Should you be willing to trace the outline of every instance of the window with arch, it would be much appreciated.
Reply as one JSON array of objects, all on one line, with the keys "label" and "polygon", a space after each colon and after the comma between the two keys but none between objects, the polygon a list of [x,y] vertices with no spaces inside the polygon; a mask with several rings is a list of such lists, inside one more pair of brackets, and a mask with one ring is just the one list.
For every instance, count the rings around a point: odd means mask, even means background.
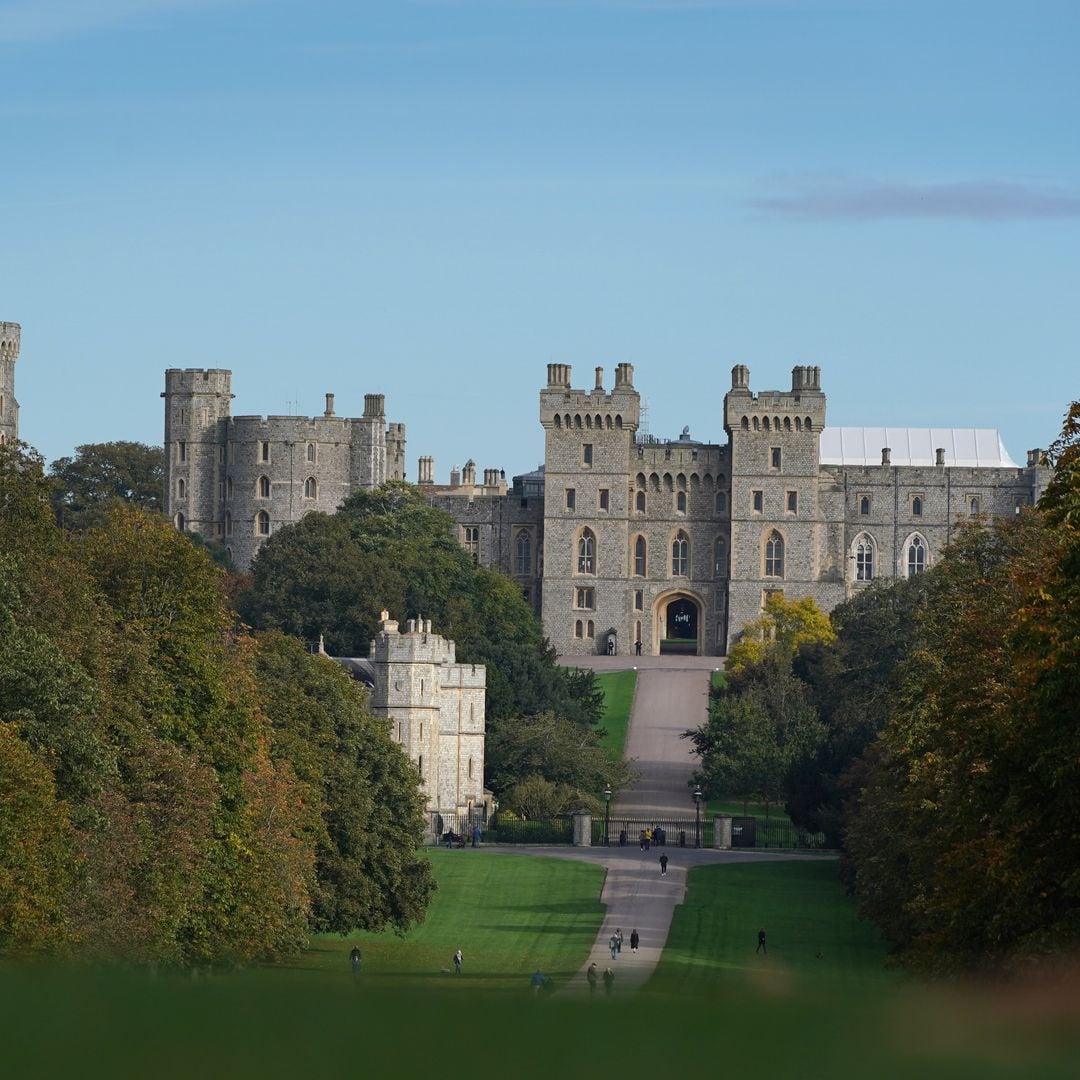
[{"label": "window with arch", "polygon": [[583,638],[584,634],[584,625],[582,620],[576,620],[574,630],[574,636],[577,638]]},{"label": "window with arch", "polygon": [[875,555],[873,542],[867,534],[861,534],[857,539],[854,552],[855,562],[855,577],[856,581],[868,582],[874,579],[874,561]]},{"label": "window with arch", "polygon": [[672,576],[684,577],[688,575],[689,559],[689,541],[686,533],[680,530],[672,540]]},{"label": "window with arch", "polygon": [[317,459],[316,443],[308,442],[306,449],[306,460],[310,463],[315,463]]},{"label": "window with arch", "polygon": [[313,477],[309,477],[305,480],[304,491],[304,497],[307,498],[313,499],[317,497],[317,480]]},{"label": "window with arch", "polygon": [[260,445],[260,458],[262,462],[270,462],[270,443],[267,441],[262,441]]},{"label": "window with arch", "polygon": [[233,481],[231,477],[226,478],[226,487],[225,491],[227,500],[233,498]]},{"label": "window with arch", "polygon": [[726,512],[727,506],[727,496],[725,491],[718,491],[715,496],[715,508],[717,513],[722,513]]},{"label": "window with arch", "polygon": [[859,500],[859,512],[861,516],[868,516],[870,513],[870,496],[862,495]]},{"label": "window with arch", "polygon": [[263,498],[269,498],[271,493],[271,483],[269,478],[265,476],[261,476],[258,481],[258,497]]},{"label": "window with arch", "polygon": [[741,419],[741,426],[742,430],[749,430],[749,421],[748,417],[744,415]]},{"label": "window with arch", "polygon": [[579,536],[577,544],[577,573],[591,575],[596,573],[596,537],[590,528],[584,528]]},{"label": "window with arch", "polygon": [[181,513],[177,513],[174,520],[177,531],[184,532],[186,528],[185,516]]},{"label": "window with arch", "polygon": [[778,531],[774,530],[767,539],[765,545],[764,573],[766,577],[784,578],[784,539]]},{"label": "window with arch", "polygon": [[226,511],[224,518],[224,531],[226,536],[232,536],[232,519],[231,512]]},{"label": "window with arch", "polygon": [[531,550],[531,536],[527,530],[523,529],[518,531],[515,538],[515,559],[516,573],[521,576],[530,574],[532,569]]},{"label": "window with arch", "polygon": [[685,491],[678,491],[676,494],[676,511],[679,513],[685,513],[687,508],[687,497]]},{"label": "window with arch", "polygon": [[726,576],[727,570],[727,545],[725,537],[720,536],[715,540],[714,547],[714,576],[719,577]]},{"label": "window with arch", "polygon": [[911,507],[912,516],[922,516],[923,510],[923,498],[919,495],[912,496]]},{"label": "window with arch", "polygon": [[646,539],[642,536],[637,536],[634,542],[634,576],[641,577],[645,577],[647,569],[647,544]]},{"label": "window with arch", "polygon": [[186,482],[184,478],[179,478],[177,482],[177,494],[178,498],[186,498]]},{"label": "window with arch", "polygon": [[646,493],[643,491],[638,491],[636,495],[635,504],[635,508],[638,513],[645,513],[646,509]]},{"label": "window with arch", "polygon": [[588,620],[586,624],[586,637],[590,639],[594,638],[594,624],[593,620]]},{"label": "window with arch", "polygon": [[270,535],[270,516],[268,512],[264,510],[258,513],[255,520],[256,530],[256,534],[262,536],[266,536]]},{"label": "window with arch", "polygon": [[907,554],[907,576],[912,577],[925,571],[927,551],[925,543],[921,537],[916,535],[909,542]]},{"label": "window with arch", "polygon": [[972,516],[977,516],[980,512],[980,501],[978,497],[971,497],[969,501],[969,514]]}]

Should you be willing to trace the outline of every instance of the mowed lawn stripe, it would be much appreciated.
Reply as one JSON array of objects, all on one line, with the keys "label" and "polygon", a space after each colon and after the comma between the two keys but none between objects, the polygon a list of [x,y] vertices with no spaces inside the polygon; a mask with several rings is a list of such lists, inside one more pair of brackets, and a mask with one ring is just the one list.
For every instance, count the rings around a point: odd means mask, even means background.
[{"label": "mowed lawn stripe", "polygon": [[449,851],[437,849],[428,852],[438,885],[424,922],[404,935],[357,933],[345,938],[328,934],[317,939],[294,967],[341,977],[349,971],[348,954],[354,943],[361,947],[364,956],[362,979],[365,984],[438,985],[456,979],[452,972],[452,956],[459,947],[465,955],[461,983],[495,988],[527,987],[529,974],[539,968],[558,982],[572,977],[588,954],[604,915],[599,899],[605,872],[603,867],[576,861],[468,849]]},{"label": "mowed lawn stripe", "polygon": [[[857,917],[853,900],[845,894],[834,860],[794,861],[786,862],[751,862],[694,868],[690,873],[686,902],[676,909],[668,940],[649,990],[690,992],[695,984],[736,987],[771,972],[818,983],[826,981],[840,988],[856,985],[893,983],[897,976],[884,968],[885,948],[875,927]],[[768,954],[756,953],[758,928],[766,929]]]},{"label": "mowed lawn stripe", "polygon": [[602,724],[607,732],[601,743],[607,749],[610,760],[621,760],[624,754],[637,677],[636,670],[599,673],[595,678],[604,694],[604,715]]}]

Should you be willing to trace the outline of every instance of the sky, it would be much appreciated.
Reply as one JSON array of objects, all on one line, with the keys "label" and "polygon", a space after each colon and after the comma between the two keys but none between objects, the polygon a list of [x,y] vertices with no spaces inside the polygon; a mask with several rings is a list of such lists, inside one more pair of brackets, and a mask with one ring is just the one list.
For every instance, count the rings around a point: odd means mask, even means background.
[{"label": "sky", "polygon": [[573,386],[591,389],[594,368],[632,362],[652,435],[723,442],[722,407],[733,364],[749,365],[752,390],[788,389],[794,364],[820,364],[830,425],[998,427],[1014,460],[1054,439],[1068,403],[1080,394],[1080,3],[978,0],[395,0],[0,0],[0,320],[22,323],[22,354],[15,372],[22,438],[53,460],[83,443],[125,439],[161,444],[166,367],[232,368],[235,414],[321,414],[329,390],[341,415],[361,415],[364,393],[385,393],[388,419],[407,424],[410,480],[419,455],[434,455],[438,481],[467,459],[515,475],[544,457],[537,401],[549,361],[573,365]]}]

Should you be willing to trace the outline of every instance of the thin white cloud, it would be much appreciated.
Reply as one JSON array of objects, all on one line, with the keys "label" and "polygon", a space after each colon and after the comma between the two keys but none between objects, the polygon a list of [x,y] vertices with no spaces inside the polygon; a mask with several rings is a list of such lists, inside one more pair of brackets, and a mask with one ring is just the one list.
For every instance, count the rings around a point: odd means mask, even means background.
[{"label": "thin white cloud", "polygon": [[142,17],[221,6],[236,0],[5,0],[0,0],[0,44],[46,40],[76,35],[136,21]]},{"label": "thin white cloud", "polygon": [[1080,218],[1080,189],[1042,187],[1016,182],[990,180],[925,184],[868,180],[810,184],[799,189],[751,200],[751,205],[770,216],[799,221],[869,221],[899,219],[928,219],[982,222],[1000,222]]}]

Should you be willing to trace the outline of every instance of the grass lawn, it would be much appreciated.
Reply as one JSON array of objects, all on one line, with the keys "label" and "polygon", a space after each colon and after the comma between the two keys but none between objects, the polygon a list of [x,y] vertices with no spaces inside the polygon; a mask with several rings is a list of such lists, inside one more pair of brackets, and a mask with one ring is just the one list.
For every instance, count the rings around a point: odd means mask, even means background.
[{"label": "grass lawn", "polygon": [[[605,873],[601,867],[567,860],[506,854],[468,849],[448,851],[435,848],[428,853],[439,888],[432,901],[425,922],[405,935],[360,933],[345,938],[335,935],[319,937],[301,959],[288,966],[262,969],[260,977],[284,973],[294,978],[299,973],[338,980],[350,978],[348,955],[355,942],[363,951],[362,985],[371,988],[424,988],[455,983],[472,988],[528,990],[529,977],[538,966],[558,984],[573,976],[587,955],[604,914],[599,899]],[[452,955],[460,947],[464,955],[463,976],[452,975]]]},{"label": "grass lawn", "polygon": [[600,673],[596,674],[596,680],[604,693],[604,712],[603,725],[607,731],[603,744],[611,760],[621,760],[624,754],[631,709],[634,697],[637,673],[631,670]]},{"label": "grass lawn", "polygon": [[[734,816],[751,816],[764,819],[766,815],[766,804],[758,802],[728,799],[718,799],[708,801],[707,811],[710,817],[717,814],[724,814]],[[768,816],[771,821],[784,822],[791,826],[791,820],[786,813],[782,803],[771,803],[768,808]]]},{"label": "grass lawn", "polygon": [[[875,927],[857,917],[853,900],[845,892],[837,876],[837,863],[831,859],[783,862],[760,861],[694,868],[690,873],[686,903],[677,908],[662,960],[648,987],[650,991],[686,994],[705,988],[739,991],[775,978],[817,989],[825,986],[840,991],[895,984],[897,976],[883,967],[886,952]],[[755,953],[757,928],[766,928],[768,955]]]},{"label": "grass lawn", "polygon": [[714,689],[721,689],[727,687],[727,679],[725,673],[722,671],[713,671],[711,677],[711,687]]}]

